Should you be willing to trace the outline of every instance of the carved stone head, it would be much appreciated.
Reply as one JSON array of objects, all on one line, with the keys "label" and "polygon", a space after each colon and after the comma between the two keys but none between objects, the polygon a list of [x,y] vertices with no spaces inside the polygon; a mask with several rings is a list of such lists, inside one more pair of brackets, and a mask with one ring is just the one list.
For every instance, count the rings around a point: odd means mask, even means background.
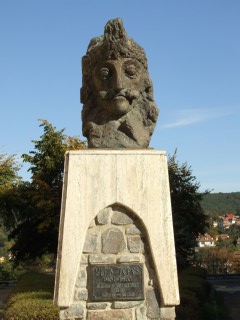
[{"label": "carved stone head", "polygon": [[81,92],[81,102],[84,104],[82,112],[83,135],[88,138],[88,147],[109,148],[146,148],[148,145],[155,126],[158,114],[158,110],[153,100],[152,85],[148,74],[146,57],[144,51],[138,44],[128,37],[122,23],[122,19],[115,19],[110,21],[106,24],[103,36],[92,39],[88,47],[87,53],[82,59],[82,70],[83,76]]}]

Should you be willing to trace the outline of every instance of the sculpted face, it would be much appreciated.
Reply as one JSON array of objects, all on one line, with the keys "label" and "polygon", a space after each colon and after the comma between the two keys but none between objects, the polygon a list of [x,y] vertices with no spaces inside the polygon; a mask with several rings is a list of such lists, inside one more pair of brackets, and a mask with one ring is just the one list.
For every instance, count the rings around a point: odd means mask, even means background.
[{"label": "sculpted face", "polygon": [[132,39],[128,37],[122,23],[121,19],[113,19],[108,22],[104,29],[104,35],[92,39],[88,47],[86,55],[82,59],[82,77],[81,100],[83,104],[82,116],[83,134],[88,140],[88,146],[92,148],[147,148],[155,126],[158,114],[158,110],[153,99],[152,84],[149,78],[147,66],[147,60],[144,50]]},{"label": "sculpted face", "polygon": [[93,77],[93,94],[97,97],[97,101],[98,105],[102,108],[102,112],[106,111],[114,115],[122,116],[127,113],[132,109],[132,104],[133,100],[139,98],[139,91],[143,86],[143,72],[141,64],[137,61],[133,59],[127,58],[116,60],[109,60],[102,63],[94,69],[92,79]]}]

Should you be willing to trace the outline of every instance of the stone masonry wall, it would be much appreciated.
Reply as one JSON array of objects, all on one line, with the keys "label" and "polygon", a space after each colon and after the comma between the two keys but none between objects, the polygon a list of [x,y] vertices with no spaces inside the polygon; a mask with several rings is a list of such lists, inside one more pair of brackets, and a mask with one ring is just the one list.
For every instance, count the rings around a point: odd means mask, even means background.
[{"label": "stone masonry wall", "polygon": [[[115,319],[120,320],[171,320],[175,319],[175,307],[165,308],[161,306],[159,290],[157,283],[152,259],[145,229],[143,225],[136,215],[123,206],[117,204],[103,209],[90,224],[86,237],[80,264],[78,277],[75,286],[74,303],[68,308],[60,311],[60,320],[111,320]],[[89,266],[93,265],[122,264],[129,264],[140,263],[144,265],[144,300],[124,301],[108,301],[94,302],[90,300],[89,293],[90,284],[89,277]]]}]

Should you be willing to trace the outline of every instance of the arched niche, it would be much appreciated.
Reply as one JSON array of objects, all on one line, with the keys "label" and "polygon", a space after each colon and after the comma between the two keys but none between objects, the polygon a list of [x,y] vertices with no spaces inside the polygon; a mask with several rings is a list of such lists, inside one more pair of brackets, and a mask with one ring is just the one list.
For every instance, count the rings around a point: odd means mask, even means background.
[{"label": "arched niche", "polygon": [[148,316],[154,316],[156,319],[159,315],[161,304],[161,296],[154,264],[153,261],[148,237],[146,228],[143,222],[135,212],[126,206],[120,203],[115,203],[106,207],[96,214],[94,218],[89,225],[85,239],[78,274],[75,285],[74,304],[87,305],[86,309],[90,308],[93,302],[99,310],[104,309],[110,310],[116,306],[116,301],[125,299],[104,298],[104,304],[100,302],[92,301],[92,297],[91,292],[93,284],[90,279],[91,269],[94,265],[103,266],[125,265],[132,266],[142,266],[143,273],[142,277],[143,293],[143,298],[138,302],[135,308],[136,301],[128,298],[127,301],[121,303],[123,310],[127,307],[137,309],[133,312],[143,312]]}]

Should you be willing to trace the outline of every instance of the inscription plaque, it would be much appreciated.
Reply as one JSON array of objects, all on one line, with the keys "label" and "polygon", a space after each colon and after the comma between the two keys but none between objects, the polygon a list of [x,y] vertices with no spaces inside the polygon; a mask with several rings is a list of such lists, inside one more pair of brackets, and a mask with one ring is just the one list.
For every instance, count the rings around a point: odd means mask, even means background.
[{"label": "inscription plaque", "polygon": [[96,301],[123,300],[144,300],[144,292],[143,288],[144,286],[143,275],[143,264],[115,264],[113,265],[95,265],[91,266],[90,270],[91,276],[91,286],[90,299]]}]

